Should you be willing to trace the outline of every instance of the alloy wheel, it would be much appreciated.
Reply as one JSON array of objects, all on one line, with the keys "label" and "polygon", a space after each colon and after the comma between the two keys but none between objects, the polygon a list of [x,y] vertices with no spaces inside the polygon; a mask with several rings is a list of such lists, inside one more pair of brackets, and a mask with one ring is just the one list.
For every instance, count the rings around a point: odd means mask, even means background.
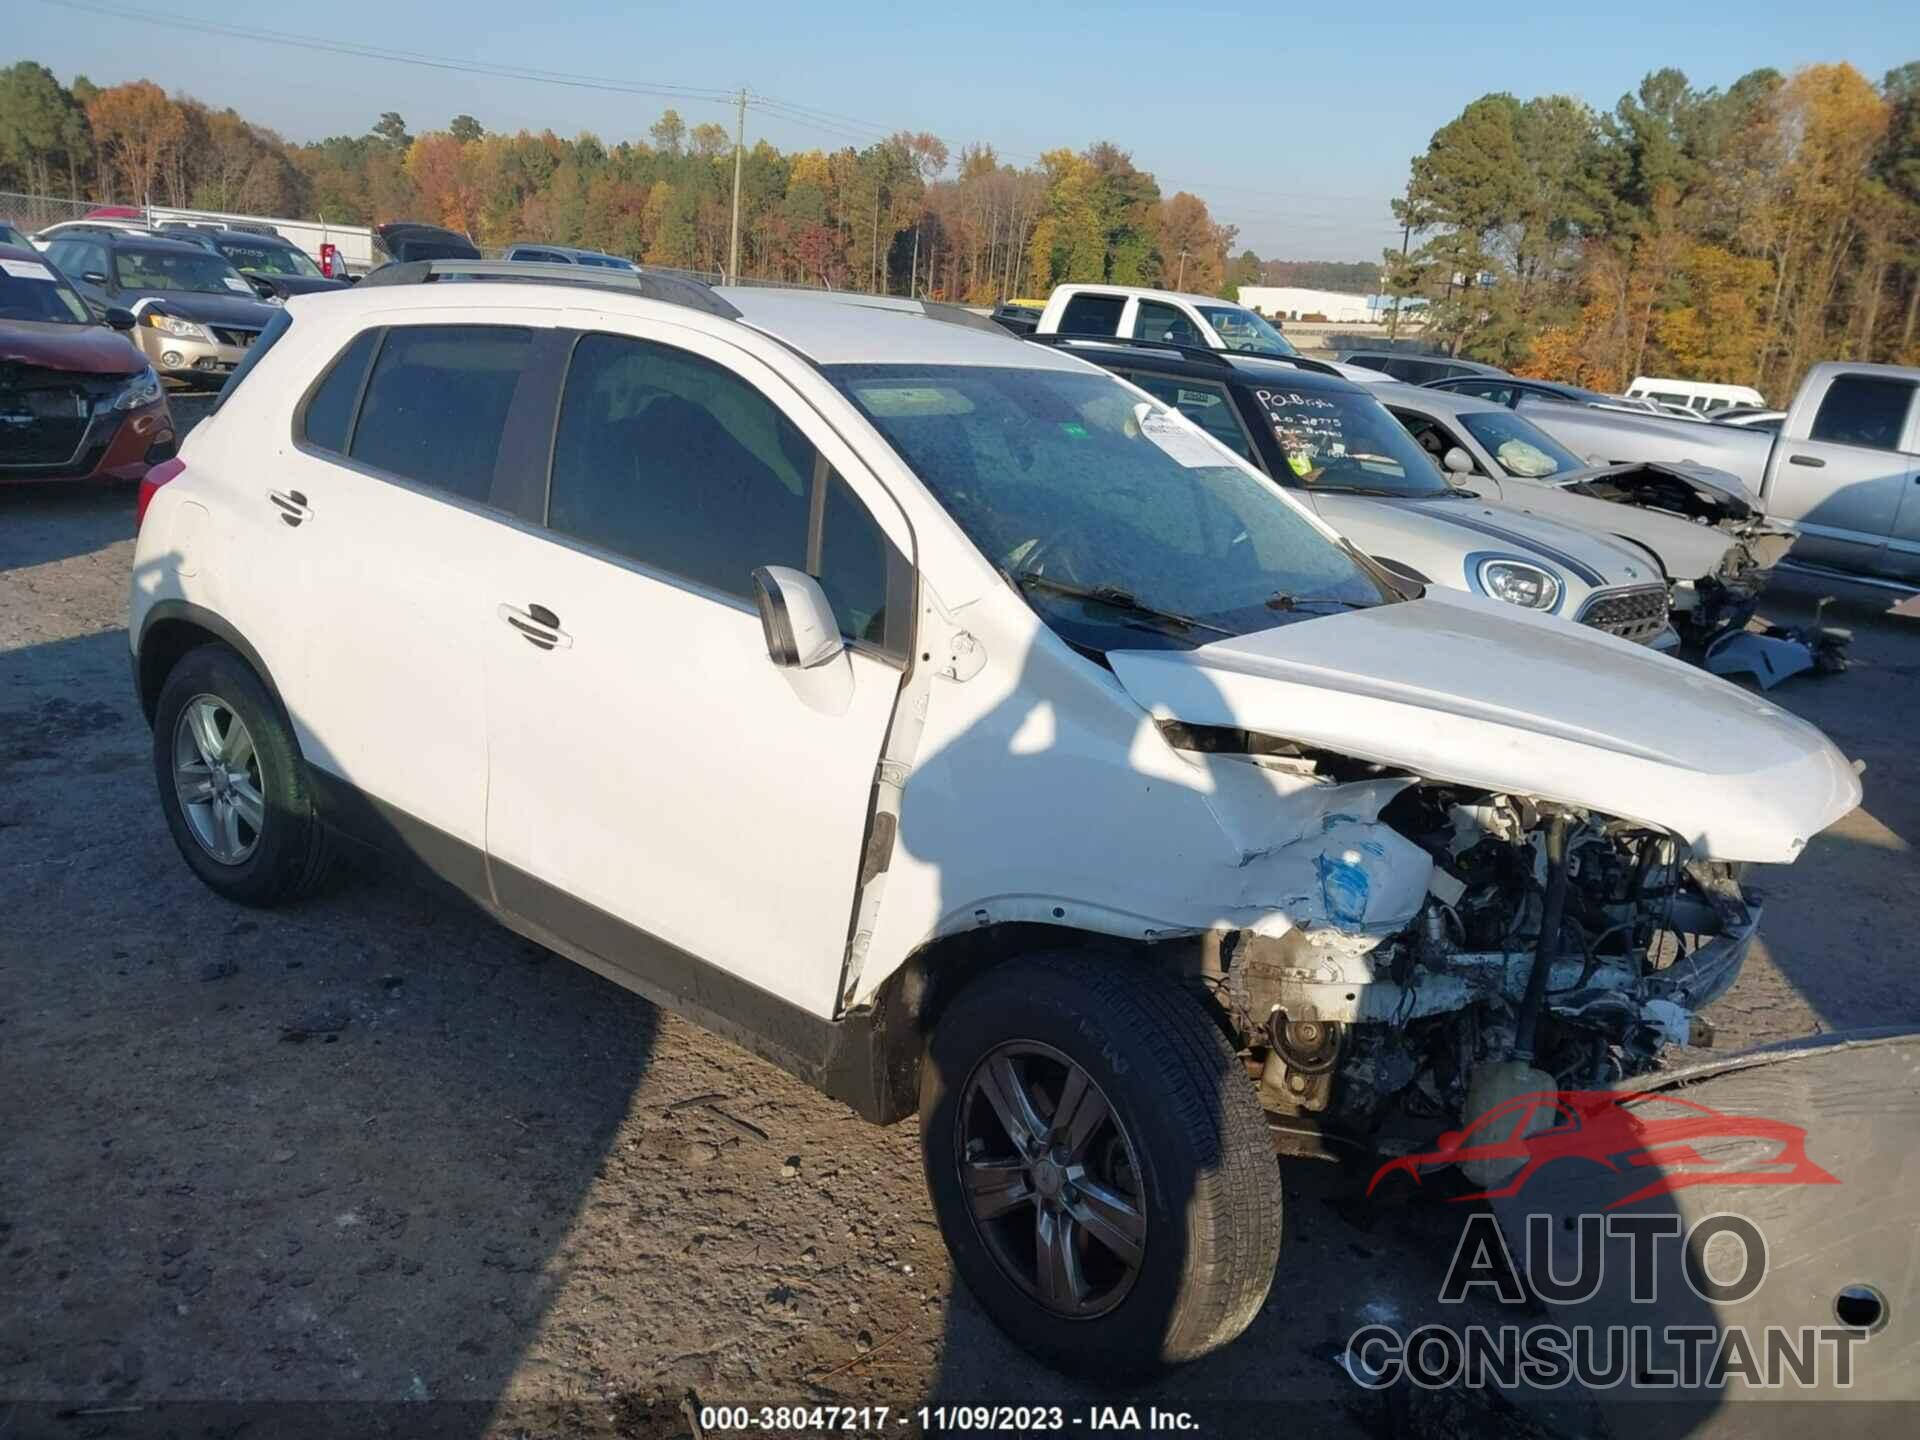
[{"label": "alloy wheel", "polygon": [[1145,1257],[1146,1209],[1134,1143],[1116,1109],[1085,1069],[1054,1047],[1031,1041],[1008,1041],[994,1048],[974,1067],[961,1093],[956,1163],[976,1231],[1006,1276],[1050,1312],[1070,1318],[1092,1318],[1114,1309],[1132,1288]]},{"label": "alloy wheel", "polygon": [[231,706],[217,696],[202,693],[187,701],[176,720],[171,751],[174,790],[189,830],[206,854],[221,865],[238,866],[250,858],[257,846],[264,826],[264,803],[259,760],[250,731]]}]

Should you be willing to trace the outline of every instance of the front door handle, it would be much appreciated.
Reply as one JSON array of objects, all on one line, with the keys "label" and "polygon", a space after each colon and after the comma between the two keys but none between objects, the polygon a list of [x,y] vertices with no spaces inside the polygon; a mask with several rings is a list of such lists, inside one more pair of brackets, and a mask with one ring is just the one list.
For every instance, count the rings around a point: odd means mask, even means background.
[{"label": "front door handle", "polygon": [[305,495],[298,491],[276,491],[269,491],[269,499],[278,509],[285,524],[296,527],[312,516],[312,510],[308,507]]},{"label": "front door handle", "polygon": [[1824,459],[1815,456],[1800,454],[1795,454],[1789,457],[1789,463],[1812,468],[1824,468],[1826,463]]},{"label": "front door handle", "polygon": [[559,617],[548,608],[537,603],[530,604],[524,609],[503,602],[497,606],[497,615],[536,648],[548,651],[558,648],[570,648],[573,642],[571,635],[560,628]]}]

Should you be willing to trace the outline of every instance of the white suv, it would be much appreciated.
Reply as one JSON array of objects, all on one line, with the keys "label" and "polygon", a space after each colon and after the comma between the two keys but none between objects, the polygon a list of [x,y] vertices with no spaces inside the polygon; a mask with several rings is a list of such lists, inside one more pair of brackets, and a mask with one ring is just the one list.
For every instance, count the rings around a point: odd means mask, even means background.
[{"label": "white suv", "polygon": [[219,893],[249,905],[287,901],[315,882],[336,836],[423,861],[514,929],[753,1048],[883,1123],[919,1112],[929,1192],[959,1272],[1005,1329],[1058,1365],[1118,1369],[1191,1359],[1239,1334],[1267,1294],[1281,1235],[1273,1136],[1456,1124],[1507,1093],[1644,1071],[1735,978],[1758,919],[1724,861],[1786,861],[1860,796],[1853,769],[1817,731],[1743,691],[1616,638],[1457,592],[1413,597],[1247,464],[1146,394],[1080,360],[922,303],[704,287],[562,267],[426,261],[379,270],[351,292],[290,301],[208,419],[143,494],[129,629],[166,820],[189,867]]}]

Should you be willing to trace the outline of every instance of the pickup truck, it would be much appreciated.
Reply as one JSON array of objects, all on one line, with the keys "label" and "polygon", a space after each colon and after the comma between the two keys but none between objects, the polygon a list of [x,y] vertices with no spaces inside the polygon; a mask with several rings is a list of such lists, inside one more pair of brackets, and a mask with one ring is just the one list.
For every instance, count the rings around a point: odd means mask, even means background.
[{"label": "pickup truck", "polygon": [[1788,557],[1796,564],[1909,585],[1920,581],[1920,368],[1828,361],[1811,368],[1777,432],[1628,415],[1522,399],[1515,408],[1578,454],[1599,461],[1697,462],[1733,474],[1746,484],[1769,519],[1794,525],[1800,533]]},{"label": "pickup truck", "polygon": [[1275,326],[1250,308],[1216,297],[1142,287],[1087,283],[1058,285],[1051,292],[1032,333],[1147,340],[1190,347],[1276,357],[1359,383],[1377,382],[1384,378],[1380,371],[1333,361],[1304,358]]}]

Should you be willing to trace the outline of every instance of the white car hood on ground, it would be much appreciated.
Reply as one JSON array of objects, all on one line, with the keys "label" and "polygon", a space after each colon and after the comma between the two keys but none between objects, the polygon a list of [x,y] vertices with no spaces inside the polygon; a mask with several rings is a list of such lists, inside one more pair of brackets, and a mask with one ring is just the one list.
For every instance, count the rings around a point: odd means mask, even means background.
[{"label": "white car hood on ground", "polygon": [[1703,857],[1760,862],[1790,862],[1812,836],[1854,808],[1862,793],[1853,767],[1820,731],[1745,690],[1639,646],[1474,597],[1430,589],[1422,600],[1298,621],[1186,651],[1113,651],[1106,657],[1128,694],[1157,717],[1198,725],[1239,728],[1405,769],[1422,777],[1566,803],[1674,832]]}]

